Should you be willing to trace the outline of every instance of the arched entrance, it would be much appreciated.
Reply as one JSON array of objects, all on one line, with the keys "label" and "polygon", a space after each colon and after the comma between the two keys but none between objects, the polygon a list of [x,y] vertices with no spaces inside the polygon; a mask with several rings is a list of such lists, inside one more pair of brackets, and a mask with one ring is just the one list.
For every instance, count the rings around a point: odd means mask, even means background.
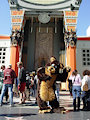
[{"label": "arched entrance", "polygon": [[[23,49],[22,55],[23,54],[22,60],[24,64],[24,65],[29,71],[36,70],[38,69],[36,68],[43,66],[47,63],[48,63],[51,56],[54,55],[59,61],[59,53],[61,49],[65,49],[64,46],[64,42],[63,25],[63,18],[57,18],[57,22],[55,26],[55,18],[53,18],[55,17],[51,18],[50,22],[46,24],[39,24],[39,23],[36,18],[33,18],[33,28],[30,20],[30,19],[26,21],[25,29],[24,30],[25,32],[24,37],[25,35]],[[31,32],[31,26],[33,30]]]}]

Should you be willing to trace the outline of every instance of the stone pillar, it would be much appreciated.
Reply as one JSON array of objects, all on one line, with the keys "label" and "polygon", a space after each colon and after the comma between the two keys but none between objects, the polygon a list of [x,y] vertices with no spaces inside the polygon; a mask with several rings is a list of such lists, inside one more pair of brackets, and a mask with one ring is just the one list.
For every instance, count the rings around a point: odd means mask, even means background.
[{"label": "stone pillar", "polygon": [[17,46],[11,46],[10,61],[10,64],[12,64],[12,69],[14,69],[16,73],[17,77],[18,75],[18,71],[17,62],[19,62],[19,52],[20,48],[17,44]]}]

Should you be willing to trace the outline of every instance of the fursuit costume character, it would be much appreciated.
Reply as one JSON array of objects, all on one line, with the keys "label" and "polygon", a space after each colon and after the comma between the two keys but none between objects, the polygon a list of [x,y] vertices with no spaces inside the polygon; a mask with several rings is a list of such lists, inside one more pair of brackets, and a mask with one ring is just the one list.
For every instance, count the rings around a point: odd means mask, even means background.
[{"label": "fursuit costume character", "polygon": [[[42,67],[38,69],[37,74],[38,78],[39,78],[37,91],[38,91],[37,97],[37,101],[39,108],[39,113],[45,113],[49,112],[60,113],[65,113],[65,109],[63,107],[59,107],[59,102],[57,100],[55,93],[55,84],[57,80],[61,81],[65,81],[68,75],[68,72],[70,72],[70,68],[69,67],[63,68],[63,65],[61,64],[59,64],[59,67],[57,63],[53,63],[51,64],[46,64],[48,65],[44,68],[42,68]],[[59,73],[59,68],[63,69],[63,73]],[[47,102],[48,100],[49,101],[49,105],[52,107],[48,107]]]}]

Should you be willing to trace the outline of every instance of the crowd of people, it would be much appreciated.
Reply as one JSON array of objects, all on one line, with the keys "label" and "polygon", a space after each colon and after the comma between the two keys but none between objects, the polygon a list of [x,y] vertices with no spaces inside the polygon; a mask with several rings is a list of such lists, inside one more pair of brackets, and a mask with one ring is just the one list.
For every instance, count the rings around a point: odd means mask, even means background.
[{"label": "crowd of people", "polygon": [[[14,70],[13,71],[12,66],[10,63],[6,69],[5,66],[1,66],[2,71],[3,85],[1,92],[0,101],[0,106],[4,105],[3,104],[3,100],[4,94],[6,97],[6,101],[8,101],[8,95],[9,97],[10,106],[14,106],[13,100],[13,96],[19,97],[20,99],[19,104],[21,104],[25,103],[25,100],[31,100],[30,97],[31,96],[35,97],[36,101],[35,102],[36,105],[37,101],[37,88],[38,78],[36,73],[34,72],[29,73],[29,72],[24,69],[23,64],[22,62],[18,62],[17,65],[19,69],[19,73],[17,77],[16,74]],[[83,103],[83,110],[90,110],[90,71],[88,70],[84,70],[83,73],[83,79],[81,79],[81,77],[77,70],[74,70],[68,80],[69,82],[69,87],[70,95],[73,96],[73,109],[74,111],[78,110],[79,112],[80,108],[80,102],[82,99]],[[56,87],[56,92],[57,100],[59,101],[60,81],[59,84],[57,82]],[[51,60],[51,63],[53,58],[54,59],[55,59],[54,56]],[[9,92],[9,96],[8,94]],[[58,64],[59,66],[59,63]]]},{"label": "crowd of people", "polygon": [[81,79],[81,77],[77,70],[74,70],[68,80],[69,82],[69,87],[70,95],[73,96],[73,105],[74,111],[78,110],[79,112],[80,108],[80,102],[82,99],[83,103],[83,110],[90,110],[90,71],[88,70],[84,70],[83,73],[83,79]]},{"label": "crowd of people", "polygon": [[[3,104],[3,98],[5,95],[6,99],[6,102],[8,102],[8,97],[9,99],[10,105],[11,107],[14,106],[13,100],[13,96],[18,97],[20,98],[19,103],[19,104],[23,104],[25,103],[25,99],[26,100],[30,101],[30,96],[32,96],[36,98],[37,80],[38,82],[37,74],[36,76],[35,72],[30,72],[30,73],[25,70],[23,66],[23,63],[22,62],[18,62],[17,65],[19,69],[19,74],[17,77],[15,72],[12,68],[12,66],[10,63],[6,69],[4,65],[1,66],[2,73],[1,77],[2,75],[2,81],[1,80],[0,82],[2,82],[2,84],[0,91],[1,94],[0,99],[0,106],[4,105]],[[9,96],[8,94],[9,92]],[[36,101],[35,102],[36,104]]]}]

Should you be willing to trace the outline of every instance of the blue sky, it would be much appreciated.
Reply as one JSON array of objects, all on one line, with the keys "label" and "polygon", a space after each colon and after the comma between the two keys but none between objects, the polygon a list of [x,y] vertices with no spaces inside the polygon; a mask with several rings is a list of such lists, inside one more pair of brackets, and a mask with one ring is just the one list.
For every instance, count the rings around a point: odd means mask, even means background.
[{"label": "blue sky", "polygon": [[[90,27],[90,0],[82,0],[82,1],[79,11],[77,25],[77,35],[80,36],[86,36],[86,31],[88,27],[89,25]],[[11,23],[10,14],[10,10],[8,2],[8,0],[0,0],[0,35],[10,35],[11,33]]]},{"label": "blue sky", "polygon": [[77,23],[77,35],[80,36],[86,36],[86,31],[88,27],[89,25],[90,27],[90,0],[82,0],[81,7],[80,5],[79,11]]},{"label": "blue sky", "polygon": [[8,2],[8,0],[0,0],[0,35],[4,34],[5,35],[10,35],[11,31],[11,21],[10,14],[10,10]]}]

